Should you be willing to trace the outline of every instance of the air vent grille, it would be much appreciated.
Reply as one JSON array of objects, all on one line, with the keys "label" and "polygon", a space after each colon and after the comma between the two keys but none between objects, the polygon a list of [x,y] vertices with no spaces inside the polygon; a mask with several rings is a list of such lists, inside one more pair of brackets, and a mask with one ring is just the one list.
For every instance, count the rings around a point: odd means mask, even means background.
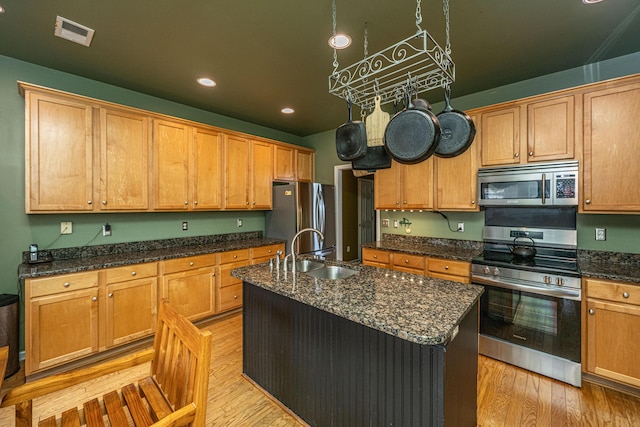
[{"label": "air vent grille", "polygon": [[57,36],[71,41],[88,47],[92,40],[95,31],[90,28],[72,21],[61,16],[57,16],[55,30],[54,34]]}]

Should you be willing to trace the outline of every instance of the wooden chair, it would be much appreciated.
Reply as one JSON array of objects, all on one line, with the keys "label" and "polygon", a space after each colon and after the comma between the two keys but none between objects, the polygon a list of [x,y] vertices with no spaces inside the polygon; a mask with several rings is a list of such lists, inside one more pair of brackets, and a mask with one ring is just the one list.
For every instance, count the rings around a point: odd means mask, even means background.
[{"label": "wooden chair", "polygon": [[[17,427],[32,426],[32,399],[92,379],[151,361],[150,376],[116,391],[105,394],[101,402],[97,399],[85,402],[82,411],[75,407],[62,413],[61,426],[105,426],[104,419],[105,413],[111,426],[187,426],[200,427],[205,426],[211,345],[211,332],[202,332],[165,302],[159,307],[158,322],[153,348],[85,369],[56,375],[22,385],[10,391],[5,395],[0,407],[15,406]],[[56,416],[39,421],[41,427],[56,427]]]}]

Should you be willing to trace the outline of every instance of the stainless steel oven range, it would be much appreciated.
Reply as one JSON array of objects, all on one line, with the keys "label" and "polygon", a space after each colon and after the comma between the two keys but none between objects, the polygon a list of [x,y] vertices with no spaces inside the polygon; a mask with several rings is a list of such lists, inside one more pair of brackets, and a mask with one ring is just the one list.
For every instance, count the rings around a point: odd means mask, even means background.
[{"label": "stainless steel oven range", "polygon": [[581,277],[577,264],[576,206],[560,207],[529,208],[491,207],[486,209],[483,235],[484,247],[483,254],[472,260],[472,282],[486,287],[481,299],[479,349],[480,353],[576,386],[581,387]]}]

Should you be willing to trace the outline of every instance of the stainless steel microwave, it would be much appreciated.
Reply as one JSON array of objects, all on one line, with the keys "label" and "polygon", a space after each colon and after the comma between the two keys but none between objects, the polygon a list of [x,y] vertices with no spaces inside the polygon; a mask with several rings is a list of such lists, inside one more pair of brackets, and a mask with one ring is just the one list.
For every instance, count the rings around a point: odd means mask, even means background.
[{"label": "stainless steel microwave", "polygon": [[560,162],[480,168],[478,172],[479,206],[578,206],[578,162],[573,160],[568,162]]}]

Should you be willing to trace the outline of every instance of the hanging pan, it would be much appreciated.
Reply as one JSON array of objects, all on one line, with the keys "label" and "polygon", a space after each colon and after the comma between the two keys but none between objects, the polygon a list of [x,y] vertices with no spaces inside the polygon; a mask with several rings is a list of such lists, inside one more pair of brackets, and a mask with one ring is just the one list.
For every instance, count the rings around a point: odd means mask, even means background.
[{"label": "hanging pan", "polygon": [[428,102],[416,98],[408,107],[392,117],[385,130],[385,146],[387,151],[392,158],[400,163],[409,164],[418,163],[425,160],[433,154],[440,139],[440,127],[438,119],[430,110]]},{"label": "hanging pan", "polygon": [[336,129],[336,148],[339,159],[345,161],[351,161],[362,157],[366,154],[367,142],[365,123],[361,121],[352,121],[352,105],[351,101],[348,101],[349,121]]},{"label": "hanging pan", "polygon": [[449,84],[445,89],[445,109],[437,115],[441,127],[440,141],[436,149],[434,154],[439,157],[454,157],[459,155],[466,151],[473,142],[476,131],[474,123],[470,116],[464,112],[452,109],[450,102],[450,96],[451,92]]}]

